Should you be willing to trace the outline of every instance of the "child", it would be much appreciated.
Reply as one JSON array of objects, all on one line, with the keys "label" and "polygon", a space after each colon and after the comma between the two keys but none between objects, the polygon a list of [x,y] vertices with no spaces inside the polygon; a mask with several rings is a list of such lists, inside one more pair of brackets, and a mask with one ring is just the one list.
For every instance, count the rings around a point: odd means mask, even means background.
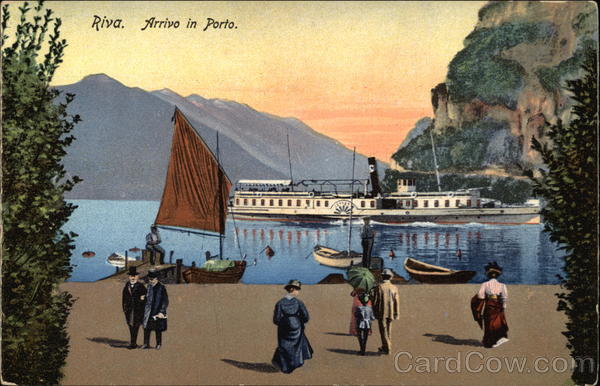
[{"label": "child", "polygon": [[375,319],[372,308],[368,305],[369,301],[369,296],[365,293],[360,295],[361,306],[358,306],[355,312],[356,324],[360,349],[359,355],[365,356],[367,339],[371,330],[371,321]]}]

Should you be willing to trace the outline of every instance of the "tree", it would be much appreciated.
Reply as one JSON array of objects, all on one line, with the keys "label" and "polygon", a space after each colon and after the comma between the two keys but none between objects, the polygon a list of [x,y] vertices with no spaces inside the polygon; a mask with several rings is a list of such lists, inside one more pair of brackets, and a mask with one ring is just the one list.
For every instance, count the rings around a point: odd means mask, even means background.
[{"label": "tree", "polygon": [[540,153],[547,169],[540,169],[541,176],[535,179],[529,171],[529,176],[534,182],[534,193],[542,197],[546,203],[542,213],[545,231],[549,232],[551,240],[557,242],[566,253],[564,269],[567,277],[560,277],[565,292],[558,293],[558,310],[566,313],[568,320],[564,334],[567,338],[572,357],[576,359],[576,367],[572,375],[573,381],[578,384],[595,384],[598,373],[598,317],[597,313],[598,295],[598,157],[597,57],[595,52],[590,52],[583,66],[584,72],[583,78],[566,82],[575,103],[572,112],[575,118],[569,125],[558,124],[550,127],[548,133],[550,143],[541,144],[534,136],[531,147]]},{"label": "tree", "polygon": [[19,384],[58,383],[68,351],[68,338],[65,325],[73,300],[70,294],[60,291],[59,284],[68,278],[71,272],[70,259],[75,234],[62,232],[62,227],[76,207],[64,200],[63,195],[79,181],[78,177],[68,178],[61,161],[74,138],[70,133],[80,118],[67,112],[67,107],[75,95],[68,94],[64,97],[49,85],[55,72],[62,61],[66,41],[60,39],[60,20],[53,17],[53,12],[40,2],[32,9],[27,2],[19,6],[20,16],[12,37],[5,35],[10,22],[9,5],[2,7],[2,130],[2,206],[3,228],[2,255],[2,378]]}]

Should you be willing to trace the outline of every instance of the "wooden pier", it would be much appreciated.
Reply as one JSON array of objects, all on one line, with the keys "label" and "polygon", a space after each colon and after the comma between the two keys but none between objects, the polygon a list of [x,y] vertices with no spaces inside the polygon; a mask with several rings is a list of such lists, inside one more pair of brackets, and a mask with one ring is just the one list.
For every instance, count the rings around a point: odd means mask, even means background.
[{"label": "wooden pier", "polygon": [[140,279],[146,279],[149,270],[156,270],[158,273],[158,277],[161,282],[165,284],[177,284],[184,283],[183,278],[181,273],[186,267],[183,266],[182,259],[177,259],[174,265],[172,262],[173,251],[170,252],[169,263],[164,264],[162,256],[156,256],[158,257],[154,263],[159,263],[154,265],[151,258],[151,253],[146,250],[142,250],[142,260],[128,260],[123,268],[117,268],[116,272],[109,276],[99,280],[99,281],[110,280],[116,280],[124,282],[128,280],[128,273],[129,267],[135,267],[139,275]]}]

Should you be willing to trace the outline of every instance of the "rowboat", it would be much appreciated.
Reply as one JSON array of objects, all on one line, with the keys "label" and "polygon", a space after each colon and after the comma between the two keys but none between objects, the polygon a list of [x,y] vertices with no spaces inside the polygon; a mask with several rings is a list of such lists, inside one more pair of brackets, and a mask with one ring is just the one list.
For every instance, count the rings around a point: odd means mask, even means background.
[{"label": "rowboat", "polygon": [[125,265],[126,260],[129,261],[134,261],[137,259],[134,257],[127,257],[119,253],[115,252],[116,253],[113,253],[109,256],[108,257],[106,261],[111,265],[115,266],[116,267],[124,267]]},{"label": "rowboat", "polygon": [[467,271],[461,270],[457,271],[423,262],[412,258],[406,258],[404,265],[405,269],[413,279],[424,283],[435,284],[452,284],[465,283],[472,279],[476,272],[474,271]]},{"label": "rowboat", "polygon": [[205,284],[222,283],[238,283],[243,276],[246,266],[246,261],[242,260],[236,260],[233,267],[228,268],[223,271],[218,272],[214,271],[207,271],[205,268],[191,267],[182,272],[182,275],[186,283],[201,283]]},{"label": "rowboat", "polygon": [[362,264],[362,254],[354,251],[350,251],[350,257],[347,251],[340,251],[324,246],[318,245],[314,247],[313,254],[316,261],[321,264],[326,266],[338,268],[347,268],[354,265],[358,265]]}]

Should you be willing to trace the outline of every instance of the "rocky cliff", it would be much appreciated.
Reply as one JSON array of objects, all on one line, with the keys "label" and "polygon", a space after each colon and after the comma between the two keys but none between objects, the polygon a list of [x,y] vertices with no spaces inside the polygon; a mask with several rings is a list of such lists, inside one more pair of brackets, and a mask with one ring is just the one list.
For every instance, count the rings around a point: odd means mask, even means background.
[{"label": "rocky cliff", "polygon": [[[553,124],[559,119],[569,123],[572,102],[563,88],[565,80],[580,77],[580,66],[587,51],[597,50],[597,7],[593,2],[502,2],[489,2],[480,10],[478,23],[472,33],[465,38],[463,50],[457,53],[449,65],[446,81],[432,88],[432,102],[435,118],[431,128],[439,155],[440,169],[450,171],[478,171],[490,169],[516,173],[519,165],[530,167],[542,163],[537,154],[530,149],[532,135],[545,141],[544,130],[546,122]],[[431,145],[428,130],[400,148],[392,157],[402,167],[417,170],[431,170],[432,162],[423,156],[423,151]]]}]

